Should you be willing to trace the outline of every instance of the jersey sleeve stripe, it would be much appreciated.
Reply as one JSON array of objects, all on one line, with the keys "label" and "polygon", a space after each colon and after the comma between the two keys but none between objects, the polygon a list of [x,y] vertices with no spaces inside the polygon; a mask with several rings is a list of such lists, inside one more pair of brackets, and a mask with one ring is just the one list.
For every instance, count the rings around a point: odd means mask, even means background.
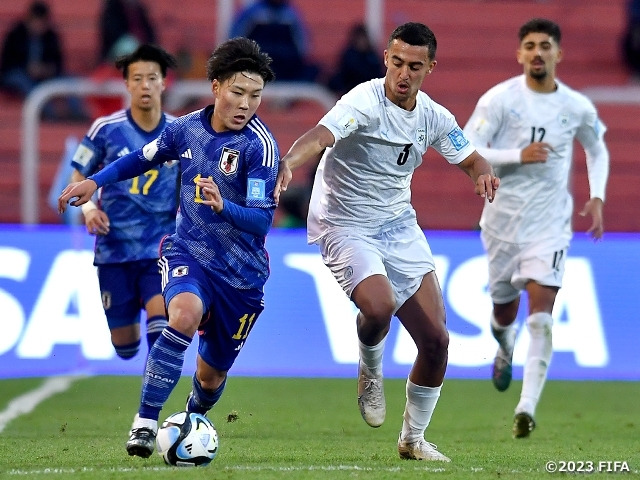
[{"label": "jersey sleeve stripe", "polygon": [[93,141],[98,132],[106,125],[120,122],[127,121],[127,116],[125,110],[121,110],[111,115],[100,117],[94,121],[87,134],[87,136]]},{"label": "jersey sleeve stripe", "polygon": [[260,140],[263,146],[263,166],[269,167],[273,167],[275,163],[276,150],[273,137],[269,134],[264,125],[256,117],[249,122],[248,126],[257,136]]}]

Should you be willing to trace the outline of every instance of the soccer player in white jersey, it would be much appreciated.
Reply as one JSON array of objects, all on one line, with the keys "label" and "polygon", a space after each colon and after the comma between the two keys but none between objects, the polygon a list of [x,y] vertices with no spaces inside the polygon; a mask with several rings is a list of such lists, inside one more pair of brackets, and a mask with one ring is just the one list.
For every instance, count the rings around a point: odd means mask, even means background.
[{"label": "soccer player in white jersey", "polygon": [[160,264],[162,271],[163,294],[168,313],[168,324],[149,352],[144,375],[139,409],[135,416],[126,447],[129,454],[147,458],[154,450],[159,414],[181,375],[185,352],[197,330],[199,334],[197,365],[187,403],[187,410],[204,414],[218,401],[225,387],[227,374],[264,308],[264,286],[269,274],[269,261],[265,246],[265,237],[272,224],[275,209],[274,190],[278,172],[279,154],[276,142],[269,130],[256,114],[265,84],[275,78],[270,67],[271,59],[254,41],[239,37],[220,43],[207,62],[207,77],[211,82],[214,104],[178,118],[166,127],[159,137],[142,148],[122,157],[80,183],[73,183],[66,187],[59,198],[59,209],[62,213],[70,201],[73,206],[84,204],[98,187],[136,176],[154,166],[179,158],[181,174],[180,206],[176,222],[176,231],[162,242]]},{"label": "soccer player in white jersey", "polygon": [[512,358],[516,334],[516,320],[522,290],[527,292],[529,310],[525,323],[531,338],[524,367],[521,397],[516,407],[512,433],[515,438],[528,437],[535,427],[535,411],[545,382],[552,353],[552,312],[557,293],[562,284],[566,257],[572,234],[573,199],[568,186],[575,138],[580,142],[586,153],[590,191],[590,197],[580,214],[591,216],[592,222],[588,231],[595,240],[601,239],[603,232],[603,205],[609,166],[609,154],[603,138],[606,128],[599,119],[594,105],[583,95],[571,89],[556,78],[556,68],[562,57],[560,27],[548,19],[532,19],[520,28],[517,60],[523,66],[524,74],[505,81],[492,88],[481,97],[464,130],[465,134],[477,147],[479,152],[491,162],[501,179],[500,193],[492,204],[485,204],[480,222],[483,243],[489,259],[489,288],[493,306],[490,322],[492,331],[499,345],[492,371],[493,384],[500,391],[507,390],[512,378]]},{"label": "soccer player in white jersey", "polygon": [[[149,350],[167,324],[166,312],[162,296],[161,277],[157,266],[159,245],[162,238],[175,230],[175,221],[178,204],[178,186],[179,170],[176,161],[128,180],[101,188],[98,205],[90,201],[82,206],[87,232],[96,236],[94,262],[97,268],[101,297],[114,348],[118,356],[124,359],[135,357],[140,345],[140,314],[142,305],[146,312],[146,337]],[[78,147],[71,161],[73,168],[72,181],[77,182],[98,171],[125,154],[141,147],[155,139],[175,117],[162,111],[162,97],[168,68],[176,65],[176,60],[159,46],[143,44],[130,54],[117,59],[116,65],[121,71],[131,99],[130,107],[96,119]]]},{"label": "soccer player in white jersey", "polygon": [[358,385],[358,404],[364,420],[372,427],[379,427],[384,421],[386,409],[382,379],[382,358],[385,339],[393,316],[397,316],[416,343],[418,353],[407,380],[404,419],[397,446],[400,457],[408,459],[449,461],[424,435],[439,397],[447,364],[448,338],[442,295],[435,271],[434,259],[410,201],[410,186],[412,175],[430,145],[451,164],[456,165],[472,178],[477,194],[491,202],[499,183],[488,163],[465,137],[452,114],[420,91],[424,79],[435,68],[436,38],[425,24],[411,22],[400,26],[391,34],[384,56],[386,71],[385,77],[360,84],[341,98],[316,126],[299,138],[282,160],[276,188],[276,200],[291,180],[291,170],[309,160],[321,158],[316,174],[308,217],[308,241],[319,245],[323,260],[345,292],[360,310],[356,319],[360,355]]}]

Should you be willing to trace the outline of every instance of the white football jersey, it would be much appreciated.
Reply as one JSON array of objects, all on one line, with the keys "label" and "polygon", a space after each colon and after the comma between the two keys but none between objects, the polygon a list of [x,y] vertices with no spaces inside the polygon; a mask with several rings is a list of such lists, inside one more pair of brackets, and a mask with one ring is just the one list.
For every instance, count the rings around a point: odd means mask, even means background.
[{"label": "white football jersey", "polygon": [[[493,165],[500,180],[500,186],[492,203],[485,202],[480,222],[481,228],[493,236],[507,242],[520,244],[551,238],[570,238],[572,234],[571,223],[573,204],[569,183],[573,153],[574,138],[578,140],[586,151],[591,197],[598,197],[604,200],[609,161],[609,155],[603,139],[606,128],[598,117],[596,109],[588,98],[557,80],[557,90],[551,93],[537,93],[526,86],[525,75],[520,75],[494,86],[481,97],[464,130],[467,137]],[[545,163],[524,164],[520,163],[521,150],[533,142],[544,142],[550,144],[552,148]]]},{"label": "white football jersey", "polygon": [[311,244],[322,236],[328,226],[355,228],[368,234],[374,234],[392,227],[416,222],[416,214],[410,202],[411,198],[410,184],[414,170],[419,166],[428,147],[432,146],[452,164],[458,164],[474,152],[474,147],[465,137],[452,114],[446,109],[433,101],[422,91],[418,92],[416,107],[411,111],[407,111],[390,102],[385,96],[384,79],[380,78],[360,84],[341,98],[319,123],[331,131],[335,139],[334,146],[325,151],[316,173],[308,216],[308,239]]}]

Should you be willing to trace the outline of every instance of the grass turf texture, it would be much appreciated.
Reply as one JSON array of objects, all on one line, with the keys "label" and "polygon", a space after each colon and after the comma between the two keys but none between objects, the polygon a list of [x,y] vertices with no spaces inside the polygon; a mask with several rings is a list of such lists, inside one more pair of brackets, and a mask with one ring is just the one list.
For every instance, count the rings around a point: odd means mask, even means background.
[{"label": "grass turf texture", "polygon": [[[640,472],[640,383],[630,382],[548,382],[536,418],[538,426],[529,439],[511,439],[512,416],[521,384],[515,380],[507,392],[497,393],[489,381],[447,380],[427,436],[453,463],[403,461],[398,458],[396,446],[404,405],[404,380],[386,380],[387,420],[378,430],[368,427],[359,415],[356,398],[356,379],[230,378],[223,398],[209,415],[217,427],[221,444],[217,458],[207,467],[183,469],[168,468],[156,453],[148,460],[127,456],[124,446],[138,399],[140,379],[136,377],[96,377],[77,380],[70,389],[45,400],[34,411],[12,420],[0,434],[0,478],[71,479],[297,479],[413,479],[417,478],[532,479],[567,475],[546,473],[545,464],[549,461],[627,461],[633,477]],[[11,399],[40,385],[39,379],[0,380],[0,411],[4,410]],[[161,415],[161,419],[183,408],[191,378],[182,378]],[[595,478],[620,478],[621,473],[596,473]]]}]

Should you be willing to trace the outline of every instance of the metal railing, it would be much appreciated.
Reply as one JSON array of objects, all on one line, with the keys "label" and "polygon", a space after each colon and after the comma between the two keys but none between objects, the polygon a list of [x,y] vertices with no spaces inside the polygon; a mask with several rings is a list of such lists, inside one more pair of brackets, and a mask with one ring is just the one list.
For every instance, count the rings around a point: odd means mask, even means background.
[{"label": "metal railing", "polygon": [[[86,79],[60,79],[42,83],[27,97],[22,112],[21,169],[21,223],[26,224],[38,224],[40,219],[38,198],[39,190],[38,186],[40,158],[39,146],[40,114],[45,104],[54,97],[65,96],[76,96],[83,97],[92,95],[122,97],[125,105],[129,103],[129,95],[122,81],[116,80],[97,82]],[[327,111],[335,104],[335,97],[326,88],[314,83],[284,82],[276,82],[267,86],[263,93],[263,99],[284,100],[306,100],[318,103]],[[169,111],[182,104],[185,100],[196,97],[212,97],[211,84],[207,81],[175,81],[167,91],[164,107]]]}]

